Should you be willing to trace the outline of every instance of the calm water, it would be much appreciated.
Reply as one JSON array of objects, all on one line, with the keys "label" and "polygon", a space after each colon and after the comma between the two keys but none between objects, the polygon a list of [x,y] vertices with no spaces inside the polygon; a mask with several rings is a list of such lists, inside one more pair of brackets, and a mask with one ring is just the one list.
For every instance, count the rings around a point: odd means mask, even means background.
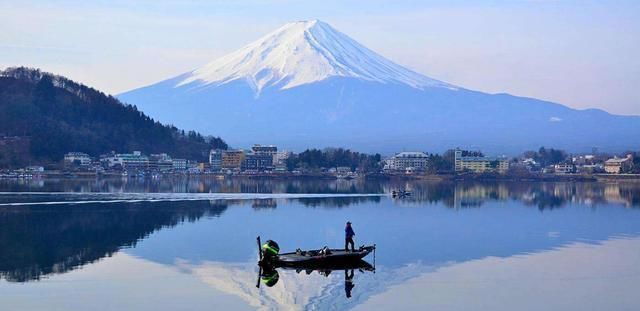
[{"label": "calm water", "polygon": [[[564,183],[440,183],[426,182],[217,180],[180,178],[155,180],[0,180],[0,310],[251,310],[255,309],[464,310],[640,310],[640,225],[640,184]],[[343,226],[348,219],[354,223],[357,244],[377,244],[377,254],[365,258],[376,270],[295,271],[279,269],[276,285],[256,287],[258,277],[256,236],[276,240],[284,251],[325,246],[340,247],[343,243]],[[395,189],[410,189],[414,195],[406,199],[394,199],[386,194]]]}]

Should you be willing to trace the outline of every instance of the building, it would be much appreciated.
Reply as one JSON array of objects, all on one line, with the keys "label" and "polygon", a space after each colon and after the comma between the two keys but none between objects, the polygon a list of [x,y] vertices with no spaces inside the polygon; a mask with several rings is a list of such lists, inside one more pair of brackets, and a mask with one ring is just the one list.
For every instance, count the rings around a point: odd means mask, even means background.
[{"label": "building", "polygon": [[113,153],[106,155],[101,156],[100,160],[105,166],[109,168],[120,167],[126,170],[147,170],[149,166],[149,157],[142,155],[140,151],[134,151],[133,153],[127,154],[117,154]]},{"label": "building", "polygon": [[[252,154],[246,155],[245,164],[247,170],[271,170],[275,169],[277,162],[278,164],[279,155],[277,147],[273,145],[263,145],[255,144],[252,148]],[[270,161],[266,157],[271,157]],[[286,168],[286,163],[284,165]]]},{"label": "building", "polygon": [[205,172],[210,170],[210,166],[209,163],[197,163],[197,165],[195,166],[199,171],[200,173]]},{"label": "building", "polygon": [[287,161],[290,156],[291,153],[287,151],[278,151],[274,156],[273,165],[276,172],[286,172],[287,170]]},{"label": "building", "polygon": [[276,155],[277,151],[278,151],[276,146],[272,145],[263,145],[255,144],[252,148],[252,152],[256,154],[264,154],[273,156]]},{"label": "building", "polygon": [[347,166],[338,166],[340,167],[336,167],[333,173],[335,174],[337,178],[355,178],[358,176],[357,173],[353,172],[351,167]]},{"label": "building", "polygon": [[222,167],[222,156],[223,150],[217,149],[213,149],[210,151],[209,158],[209,162],[210,170],[213,171],[220,171]]},{"label": "building", "polygon": [[140,151],[134,151],[130,154],[116,154],[116,158],[117,158],[124,169],[129,170],[147,170],[149,163],[149,159],[146,155],[142,155]]},{"label": "building", "polygon": [[70,152],[64,155],[64,160],[65,164],[69,165],[70,164],[77,164],[81,166],[89,166],[91,163],[91,158],[88,154],[80,152]]},{"label": "building", "polygon": [[530,172],[535,171],[539,171],[540,169],[540,164],[532,158],[526,158],[522,160],[520,164],[524,167]]},{"label": "building", "polygon": [[239,170],[242,166],[243,161],[245,157],[245,154],[243,150],[226,150],[222,152],[222,157],[221,168],[227,170],[234,170],[238,169]]},{"label": "building", "polygon": [[456,149],[454,154],[455,156],[455,172],[461,172],[467,170],[476,173],[491,172],[495,172],[504,173],[508,170],[509,166],[509,161],[505,158],[490,157],[478,156],[463,156],[462,150]]},{"label": "building", "polygon": [[385,160],[384,170],[391,171],[400,171],[405,172],[410,171],[412,172],[417,171],[426,170],[428,165],[428,154],[421,152],[401,152]]},{"label": "building", "polygon": [[188,167],[188,161],[185,159],[173,159],[172,162],[172,167],[174,171],[186,171]]},{"label": "building", "polygon": [[597,164],[596,163],[597,158],[593,155],[580,155],[572,158],[573,165],[574,164],[578,166],[589,165]]},{"label": "building", "polygon": [[628,171],[632,168],[633,164],[633,159],[632,155],[628,155],[624,158],[619,158],[615,157],[611,159],[606,160],[604,166],[605,172],[612,174],[618,174],[623,173]]},{"label": "building", "polygon": [[244,159],[242,163],[242,170],[254,171],[258,171],[273,170],[273,155],[268,154],[264,153],[252,153],[245,155]]},{"label": "building", "polygon": [[570,174],[575,173],[575,166],[572,164],[563,163],[559,164],[555,164],[554,166],[554,169],[555,173],[560,174]]},{"label": "building", "polygon": [[45,170],[43,166],[27,166],[25,169],[26,172],[37,173],[43,173]]},{"label": "building", "polygon": [[151,154],[149,158],[148,170],[152,171],[167,172],[173,170],[173,161],[170,156],[165,153],[159,154]]}]

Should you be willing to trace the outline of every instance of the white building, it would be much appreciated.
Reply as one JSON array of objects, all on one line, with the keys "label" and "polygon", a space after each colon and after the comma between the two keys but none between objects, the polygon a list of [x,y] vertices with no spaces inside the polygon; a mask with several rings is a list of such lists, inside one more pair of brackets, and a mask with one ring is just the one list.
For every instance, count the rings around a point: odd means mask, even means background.
[{"label": "white building", "polygon": [[555,173],[560,174],[570,174],[575,173],[575,166],[572,164],[568,164],[564,163],[566,164],[556,164],[554,165],[554,169]]},{"label": "white building", "polygon": [[275,168],[275,171],[279,172],[283,172],[287,171],[287,160],[290,156],[292,152],[286,151],[277,151],[273,156],[273,164]]},{"label": "white building", "polygon": [[147,169],[149,165],[149,159],[146,155],[142,155],[140,151],[135,151],[130,154],[117,154],[103,158],[105,159],[102,160],[107,162],[108,167],[113,167],[118,165],[125,169],[136,169],[140,170]]},{"label": "white building", "polygon": [[64,155],[64,162],[68,164],[78,163],[82,166],[89,166],[91,163],[91,159],[89,155],[85,153],[79,152],[70,152]]},{"label": "white building", "polygon": [[400,171],[405,172],[409,171],[413,172],[416,171],[426,170],[428,165],[428,154],[421,152],[401,152],[385,160],[384,170],[393,171]]},{"label": "white building", "polygon": [[188,161],[185,159],[173,159],[172,163],[173,165],[173,169],[176,170],[183,171],[187,170],[188,166]]},{"label": "white building", "polygon": [[210,152],[209,157],[209,161],[210,169],[213,171],[217,171],[221,170],[222,164],[222,158],[223,150],[217,149],[212,149]]}]

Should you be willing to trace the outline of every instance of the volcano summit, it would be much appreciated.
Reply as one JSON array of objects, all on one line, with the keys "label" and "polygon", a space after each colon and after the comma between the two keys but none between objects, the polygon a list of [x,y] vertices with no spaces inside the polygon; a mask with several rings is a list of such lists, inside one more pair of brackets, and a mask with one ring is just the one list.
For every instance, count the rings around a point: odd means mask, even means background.
[{"label": "volcano summit", "polygon": [[222,57],[199,68],[173,78],[118,95],[120,99],[137,107],[154,118],[181,127],[219,134],[234,146],[245,146],[255,143],[272,143],[294,150],[308,147],[343,146],[364,151],[392,152],[407,149],[438,151],[457,146],[479,148],[494,152],[516,152],[545,145],[577,150],[589,150],[593,147],[620,150],[637,146],[640,142],[640,117],[612,115],[601,110],[575,110],[559,104],[504,94],[489,94],[473,91],[431,78],[403,67],[370,50],[322,21],[313,20],[289,23],[237,51]]}]

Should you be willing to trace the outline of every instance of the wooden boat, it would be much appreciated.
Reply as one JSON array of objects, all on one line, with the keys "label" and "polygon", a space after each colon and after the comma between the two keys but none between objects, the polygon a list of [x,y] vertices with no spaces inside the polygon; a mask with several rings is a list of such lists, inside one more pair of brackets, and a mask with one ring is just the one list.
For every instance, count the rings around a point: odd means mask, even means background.
[{"label": "wooden boat", "polygon": [[[369,246],[362,246],[354,251],[342,249],[331,249],[327,248],[311,250],[297,250],[293,252],[278,254],[266,254],[260,247],[260,265],[268,265],[276,267],[289,267],[310,268],[335,268],[347,266],[350,264],[360,263],[361,259],[377,249],[375,245]],[[261,246],[260,237],[258,237],[258,245]]]}]

